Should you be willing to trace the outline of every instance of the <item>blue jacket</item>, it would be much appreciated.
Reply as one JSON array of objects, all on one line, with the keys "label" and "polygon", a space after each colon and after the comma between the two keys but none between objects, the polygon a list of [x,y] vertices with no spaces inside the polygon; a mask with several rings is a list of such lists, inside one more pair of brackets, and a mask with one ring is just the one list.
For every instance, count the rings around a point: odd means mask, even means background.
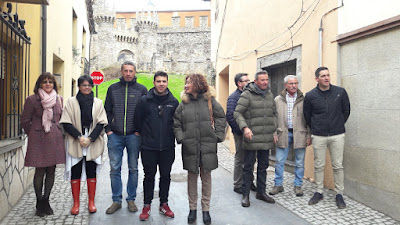
[{"label": "blue jacket", "polygon": [[233,114],[237,105],[237,103],[239,99],[242,92],[240,89],[236,89],[228,98],[227,103],[227,108],[226,117],[227,121],[231,128],[233,133],[237,135],[243,135],[243,133],[240,129],[234,118]]},{"label": "blue jacket", "polygon": [[167,94],[163,96],[159,96],[154,93],[154,88],[149,90],[147,95],[142,97],[139,101],[135,111],[134,122],[135,131],[139,132],[141,135],[141,146],[142,150],[155,150],[159,151],[166,150],[170,150],[175,148],[175,137],[173,127],[173,117],[176,109],[179,103],[169,90]]},{"label": "blue jacket", "polygon": [[340,134],[345,133],[345,124],[350,114],[350,104],[349,99],[347,93],[344,88],[339,87],[334,85],[330,85],[330,89],[326,91],[321,91],[318,86],[307,93],[304,100],[303,110],[305,119],[307,124],[311,129],[311,133],[315,135],[324,136],[331,136]]}]

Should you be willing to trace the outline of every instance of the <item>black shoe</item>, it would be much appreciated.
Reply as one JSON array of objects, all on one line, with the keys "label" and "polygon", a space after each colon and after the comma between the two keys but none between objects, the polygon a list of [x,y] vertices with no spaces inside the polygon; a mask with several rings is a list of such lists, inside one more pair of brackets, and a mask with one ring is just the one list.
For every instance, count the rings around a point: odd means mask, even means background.
[{"label": "black shoe", "polygon": [[321,193],[317,192],[315,192],[312,198],[309,200],[308,204],[311,205],[317,204],[319,201],[323,199],[323,195]]},{"label": "black shoe", "polygon": [[235,192],[239,194],[242,194],[242,188],[241,187],[239,188],[235,187],[234,189],[234,193]]},{"label": "black shoe", "polygon": [[190,210],[188,217],[188,223],[190,224],[195,222],[196,220],[197,214],[197,210]]},{"label": "black shoe", "polygon": [[274,204],[275,202],[275,200],[270,197],[265,193],[261,193],[257,192],[256,196],[256,200],[257,199],[264,201],[268,203]]},{"label": "black shoe", "polygon": [[43,199],[43,212],[47,215],[53,215],[54,213],[49,203],[49,199],[47,198],[48,199]]},{"label": "black shoe", "polygon": [[36,208],[36,210],[35,215],[40,217],[44,217],[46,215],[43,210],[43,199],[37,199]]},{"label": "black shoe", "polygon": [[339,209],[343,209],[346,208],[346,204],[345,203],[342,195],[341,194],[337,194],[336,197],[336,204]]},{"label": "black shoe", "polygon": [[210,211],[203,211],[203,223],[206,225],[210,225],[211,223],[211,218],[209,212]]},{"label": "black shoe", "polygon": [[244,194],[242,198],[242,199],[241,203],[242,207],[248,207],[250,206],[249,195],[250,194]]},{"label": "black shoe", "polygon": [[253,184],[255,183],[251,183],[250,190],[253,191],[257,191],[257,189],[256,185]]}]

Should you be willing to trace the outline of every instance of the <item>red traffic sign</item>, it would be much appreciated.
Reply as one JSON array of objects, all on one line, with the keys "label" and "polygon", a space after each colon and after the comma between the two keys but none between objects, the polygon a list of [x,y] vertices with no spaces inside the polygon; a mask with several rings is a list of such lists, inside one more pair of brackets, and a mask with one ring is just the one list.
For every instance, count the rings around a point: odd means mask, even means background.
[{"label": "red traffic sign", "polygon": [[104,76],[101,72],[97,71],[93,71],[95,72],[92,72],[91,77],[93,81],[94,84],[97,85],[101,84],[104,80]]}]

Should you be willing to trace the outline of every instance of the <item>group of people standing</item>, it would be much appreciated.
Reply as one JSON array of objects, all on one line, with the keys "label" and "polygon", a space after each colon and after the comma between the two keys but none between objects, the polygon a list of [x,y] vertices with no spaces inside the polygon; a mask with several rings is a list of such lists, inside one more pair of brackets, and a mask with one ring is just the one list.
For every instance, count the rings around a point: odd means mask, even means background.
[{"label": "group of people standing", "polygon": [[[305,95],[298,88],[299,82],[297,77],[293,75],[287,75],[284,79],[284,90],[274,98],[268,85],[269,79],[267,71],[256,72],[254,82],[250,82],[248,74],[242,73],[237,74],[234,79],[237,89],[228,98],[226,117],[234,135],[236,151],[234,165],[234,191],[243,195],[241,202],[242,207],[250,207],[249,190],[257,191],[256,198],[269,203],[275,203],[274,199],[266,194],[266,170],[269,165],[269,150],[276,148],[275,174],[274,187],[268,192],[272,196],[284,191],[283,182],[284,166],[290,149],[294,148],[295,162],[293,188],[294,194],[299,197],[304,195],[302,187],[304,172],[304,163],[306,147],[313,142],[314,155],[316,191],[307,204],[313,205],[319,202],[323,197],[323,187],[326,152],[329,148],[333,168],[336,197],[336,204],[339,209],[344,209],[346,205],[343,198],[344,183],[343,168],[343,159],[345,124],[350,114],[350,102],[345,89],[331,84],[329,71],[327,67],[319,67],[315,72],[315,79],[318,85]],[[257,157],[257,174],[256,185],[254,185],[253,168]]]},{"label": "group of people standing", "polygon": [[[269,150],[276,147],[275,185],[269,193],[273,195],[283,191],[283,169],[290,147],[294,146],[296,160],[294,190],[296,196],[303,196],[302,181],[304,173],[305,147],[313,142],[315,154],[315,179],[318,187],[309,204],[315,204],[322,198],[323,178],[326,148],[330,149],[337,194],[336,201],[339,208],[344,208],[343,191],[343,166],[344,124],[349,116],[351,107],[345,89],[330,84],[329,71],[325,66],[316,71],[317,87],[305,95],[298,89],[298,77],[291,75],[284,78],[285,88],[275,100],[268,86],[268,74],[264,71],[256,73],[254,82],[250,82],[246,73],[236,74],[235,83],[238,88],[228,99],[226,117],[222,106],[216,101],[214,90],[208,84],[204,76],[197,74],[186,75],[184,89],[181,94],[182,103],[178,102],[168,88],[168,74],[162,71],[155,72],[153,86],[150,90],[136,81],[136,65],[129,61],[122,64],[120,81],[109,86],[104,106],[101,100],[93,96],[93,80],[88,76],[81,76],[78,80],[79,92],[64,104],[62,97],[57,94],[57,84],[54,76],[48,72],[40,75],[35,85],[34,95],[27,97],[21,119],[21,125],[29,137],[25,165],[36,168],[33,182],[37,200],[36,215],[41,216],[54,214],[48,201],[54,181],[56,164],[65,164],[64,178],[70,182],[73,199],[72,215],[79,215],[79,199],[81,182],[86,180],[88,191],[88,209],[91,214],[97,211],[94,201],[96,189],[96,175],[100,169],[104,148],[104,133],[108,138],[107,146],[110,164],[110,175],[113,204],[106,210],[106,214],[113,214],[122,207],[122,189],[121,170],[123,155],[126,148],[129,172],[127,184],[127,207],[130,212],[138,211],[135,201],[138,182],[138,159],[140,154],[144,170],[144,203],[139,219],[143,221],[149,219],[154,192],[155,178],[158,169],[160,174],[159,189],[159,212],[172,219],[174,215],[168,204],[172,165],[175,159],[175,141],[182,146],[183,168],[188,171],[187,179],[189,208],[188,223],[196,222],[198,193],[197,186],[199,174],[201,181],[201,207],[204,224],[211,224],[210,207],[212,178],[210,172],[218,167],[217,143],[224,141],[227,120],[232,129],[236,147],[234,177],[234,191],[243,195],[241,203],[243,207],[250,207],[249,190],[257,191],[256,198],[269,203],[275,202],[266,192],[266,170],[269,165]],[[257,179],[254,185],[253,169],[257,158]]]}]

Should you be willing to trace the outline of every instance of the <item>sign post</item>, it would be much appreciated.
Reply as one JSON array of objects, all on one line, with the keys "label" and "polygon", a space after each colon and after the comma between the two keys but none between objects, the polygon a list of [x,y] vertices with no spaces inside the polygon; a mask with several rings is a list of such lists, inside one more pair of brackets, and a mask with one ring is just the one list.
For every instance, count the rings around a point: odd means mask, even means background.
[{"label": "sign post", "polygon": [[91,73],[91,77],[93,81],[93,82],[96,86],[96,97],[98,97],[98,85],[102,83],[104,80],[104,75],[99,71],[95,71]]}]

